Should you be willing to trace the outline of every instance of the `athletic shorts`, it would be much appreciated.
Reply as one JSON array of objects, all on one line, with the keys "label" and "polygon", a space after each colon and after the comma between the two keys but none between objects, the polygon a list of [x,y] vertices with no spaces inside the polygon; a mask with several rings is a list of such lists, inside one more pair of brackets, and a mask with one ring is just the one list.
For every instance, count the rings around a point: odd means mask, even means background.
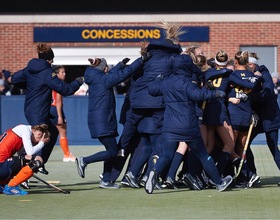
[{"label": "athletic shorts", "polygon": [[5,161],[2,163],[0,163],[0,180],[3,181],[13,178],[21,169],[22,167],[23,161],[22,157],[18,156],[14,156],[10,158],[9,158]]}]

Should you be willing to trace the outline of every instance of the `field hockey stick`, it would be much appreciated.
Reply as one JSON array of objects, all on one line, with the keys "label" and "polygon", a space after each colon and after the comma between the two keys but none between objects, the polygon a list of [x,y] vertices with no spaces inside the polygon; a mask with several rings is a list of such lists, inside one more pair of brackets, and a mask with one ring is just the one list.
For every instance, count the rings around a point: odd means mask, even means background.
[{"label": "field hockey stick", "polygon": [[66,190],[64,190],[50,183],[49,183],[46,181],[42,179],[35,174],[33,174],[33,177],[45,184],[50,187],[55,189],[56,190],[65,194],[70,194],[70,191]]},{"label": "field hockey stick", "polygon": [[241,158],[236,174],[235,174],[234,178],[237,178],[241,171],[244,161],[246,157],[247,147],[248,149],[249,143],[249,142],[253,128],[254,127],[257,125],[257,120],[256,116],[252,115],[252,117],[250,118],[252,118],[251,122],[247,136],[245,144]]},{"label": "field hockey stick", "polygon": [[206,106],[206,101],[203,101],[201,108],[201,113],[199,117],[199,121],[202,122],[203,118],[204,111]]}]

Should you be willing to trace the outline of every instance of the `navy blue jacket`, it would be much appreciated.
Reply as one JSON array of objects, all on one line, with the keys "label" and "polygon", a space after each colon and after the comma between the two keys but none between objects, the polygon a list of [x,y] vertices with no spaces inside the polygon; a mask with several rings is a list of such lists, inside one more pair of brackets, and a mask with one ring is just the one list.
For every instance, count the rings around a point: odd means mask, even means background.
[{"label": "navy blue jacket", "polygon": [[151,96],[148,92],[148,87],[149,83],[153,81],[158,75],[163,74],[170,74],[172,71],[172,64],[173,56],[182,52],[181,46],[177,44],[173,44],[171,41],[166,40],[162,41],[151,41],[147,48],[148,52],[152,55],[150,59],[146,61],[143,67],[143,75],[133,82],[130,95],[131,107],[134,108],[164,108],[165,106],[164,101],[162,96],[155,97]]},{"label": "navy blue jacket", "polygon": [[115,97],[113,87],[122,82],[132,75],[135,72],[142,68],[144,62],[139,58],[126,67],[121,61],[115,66],[106,74],[105,72],[93,67],[88,67],[85,72],[85,81],[89,86],[88,91],[89,95],[88,112],[88,125],[90,133],[92,138],[96,138],[106,136],[118,136],[117,128],[116,105]]},{"label": "navy blue jacket", "polygon": [[25,116],[27,120],[30,125],[36,125],[44,123],[49,123],[49,118],[52,96],[52,90],[57,92],[64,96],[72,95],[78,90],[81,84],[79,81],[75,80],[69,84],[58,78],[50,64],[46,60],[42,59],[38,59],[34,58],[29,61],[28,65],[24,69],[20,70],[12,75],[12,84],[25,84],[27,89],[26,93],[24,109]]},{"label": "navy blue jacket", "polygon": [[[254,97],[253,109],[255,110],[258,115],[260,119],[259,123],[262,123],[262,126],[265,132],[273,130],[278,129],[280,128],[280,112],[278,103],[274,91],[274,84],[270,73],[268,69],[263,65],[259,66],[258,64],[255,70],[256,71],[262,72],[262,76],[263,80],[261,84],[261,90],[258,96]],[[259,131],[262,132],[264,131]]]},{"label": "navy blue jacket", "polygon": [[173,64],[175,73],[165,77],[159,77],[149,85],[149,93],[154,96],[163,95],[166,106],[164,113],[164,118],[162,130],[163,140],[178,141],[193,141],[201,137],[201,135],[195,106],[197,101],[202,101],[212,99],[216,97],[216,91],[203,88],[199,88],[196,81],[192,80],[192,75],[195,68],[192,59],[189,55],[177,55],[174,59]]}]

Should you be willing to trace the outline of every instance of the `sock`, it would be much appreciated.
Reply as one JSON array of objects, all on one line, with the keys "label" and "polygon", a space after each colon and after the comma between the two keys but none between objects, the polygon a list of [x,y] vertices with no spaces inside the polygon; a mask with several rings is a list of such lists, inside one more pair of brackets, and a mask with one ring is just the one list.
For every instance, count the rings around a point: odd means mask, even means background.
[{"label": "sock", "polygon": [[69,156],[70,154],[68,143],[68,141],[67,137],[60,137],[60,145],[64,154],[64,156]]},{"label": "sock", "polygon": [[171,179],[175,180],[176,173],[182,161],[183,157],[183,155],[181,153],[175,152],[171,165],[169,169],[168,174],[167,176],[171,177]]},{"label": "sock", "polygon": [[220,175],[223,175],[226,167],[229,161],[230,155],[230,153],[222,151],[223,152],[220,152],[218,159],[217,166],[218,172],[219,170]]},{"label": "sock", "polygon": [[191,150],[189,153],[188,151],[188,168],[187,172],[191,174],[194,178],[197,174],[198,170],[202,171],[201,170],[202,168],[202,164],[199,158],[195,155],[194,154]]},{"label": "sock", "polygon": [[25,181],[30,178],[33,174],[33,172],[31,168],[27,165],[25,166],[24,166],[14,178],[9,181],[8,186],[12,187],[17,186],[21,183]]}]

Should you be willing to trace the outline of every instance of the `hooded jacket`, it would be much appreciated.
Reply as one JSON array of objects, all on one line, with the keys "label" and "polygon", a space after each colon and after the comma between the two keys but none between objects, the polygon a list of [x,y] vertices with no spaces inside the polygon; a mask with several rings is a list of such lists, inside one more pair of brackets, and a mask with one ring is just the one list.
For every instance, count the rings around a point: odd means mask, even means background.
[{"label": "hooded jacket", "polygon": [[64,96],[68,96],[74,94],[79,88],[81,84],[79,81],[75,80],[69,84],[59,79],[54,72],[52,67],[46,60],[42,59],[35,59],[30,60],[26,68],[20,70],[12,75],[12,84],[25,84],[26,88],[26,94],[24,108],[25,117],[30,125],[36,125],[49,122],[49,114],[51,105],[52,95],[52,90],[57,92]]},{"label": "hooded jacket", "polygon": [[148,86],[150,82],[154,81],[157,76],[161,74],[170,74],[172,71],[172,64],[173,56],[181,53],[183,48],[178,44],[174,44],[168,40],[162,41],[151,41],[147,48],[148,53],[150,53],[151,57],[148,61],[146,61],[143,67],[143,75],[137,79],[133,83],[132,81],[132,86],[130,95],[131,107],[134,108],[164,108],[165,106],[164,101],[162,96],[154,97],[149,94],[148,90]]},{"label": "hooded jacket", "polygon": [[149,93],[154,96],[159,96],[163,95],[166,106],[164,113],[164,118],[162,130],[163,140],[178,141],[193,141],[201,137],[197,114],[195,106],[197,101],[202,101],[211,99],[216,97],[216,92],[212,90],[208,90],[205,88],[199,88],[197,84],[192,78],[193,72],[196,68],[190,56],[188,55],[178,55],[174,57],[172,64],[174,73],[165,77],[157,77],[157,79],[149,85]]},{"label": "hooded jacket", "polygon": [[107,74],[103,71],[99,69],[91,67],[88,67],[85,72],[85,81],[89,86],[88,91],[89,95],[88,114],[88,125],[90,133],[92,138],[96,138],[106,136],[118,136],[117,128],[116,105],[115,97],[113,87],[125,80],[143,66],[143,62],[140,57],[134,61],[134,62],[127,66],[120,62],[110,70]]}]

